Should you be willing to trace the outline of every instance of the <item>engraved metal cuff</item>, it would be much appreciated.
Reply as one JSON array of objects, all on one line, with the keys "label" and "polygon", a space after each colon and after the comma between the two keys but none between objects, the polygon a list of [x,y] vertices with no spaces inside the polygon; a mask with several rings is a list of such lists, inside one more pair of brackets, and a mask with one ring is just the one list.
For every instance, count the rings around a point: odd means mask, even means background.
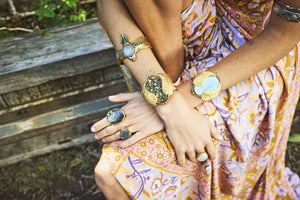
[{"label": "engraved metal cuff", "polygon": [[193,81],[193,88],[192,90],[193,94],[197,96],[202,98],[203,101],[207,101],[212,99],[216,97],[219,93],[221,89],[221,85],[219,77],[217,76],[213,73],[209,71],[206,71],[202,72],[195,77]]},{"label": "engraved metal cuff", "polygon": [[286,21],[293,22],[297,23],[298,22],[300,21],[300,9],[298,8],[292,7],[286,4],[285,4],[278,0],[275,0],[273,5],[273,9],[276,14],[282,19]]},{"label": "engraved metal cuff", "polygon": [[136,60],[136,56],[137,52],[143,49],[147,48],[151,48],[151,45],[145,37],[138,39],[131,43],[128,41],[128,37],[126,35],[122,34],[120,37],[120,43],[122,44],[123,48],[117,51],[116,53],[118,64],[121,65],[123,64],[123,60],[127,58],[134,62]]},{"label": "engraved metal cuff", "polygon": [[143,83],[142,90],[142,95],[146,101],[150,104],[154,106],[162,104],[166,104],[168,101],[170,96],[176,91],[176,87],[173,84],[170,78],[165,74],[160,73],[156,75],[149,76],[144,84]]}]

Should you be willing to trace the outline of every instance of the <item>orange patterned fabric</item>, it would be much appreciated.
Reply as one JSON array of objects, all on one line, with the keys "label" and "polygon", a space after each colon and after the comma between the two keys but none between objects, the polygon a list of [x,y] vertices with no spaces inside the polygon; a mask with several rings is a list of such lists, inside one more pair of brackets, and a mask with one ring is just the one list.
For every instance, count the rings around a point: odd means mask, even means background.
[{"label": "orange patterned fabric", "polygon": [[[113,143],[103,147],[103,158],[110,163],[113,174],[132,199],[258,199],[295,199],[300,198],[299,178],[285,167],[285,152],[291,124],[300,89],[300,78],[299,43],[292,51],[273,66],[234,86],[221,92],[219,96],[210,101],[199,105],[196,109],[210,119],[219,130],[225,140],[215,143],[218,158],[214,161],[208,160],[204,162],[194,163],[188,162],[185,167],[179,167],[176,163],[174,151],[167,137],[167,133],[163,131],[152,135],[127,148],[120,149]],[[210,0],[194,0],[193,4],[182,13],[182,28],[185,51],[185,68],[177,84],[190,79],[218,62],[259,33],[266,26],[273,2],[260,0],[254,1],[242,1],[226,0],[217,2]]]}]

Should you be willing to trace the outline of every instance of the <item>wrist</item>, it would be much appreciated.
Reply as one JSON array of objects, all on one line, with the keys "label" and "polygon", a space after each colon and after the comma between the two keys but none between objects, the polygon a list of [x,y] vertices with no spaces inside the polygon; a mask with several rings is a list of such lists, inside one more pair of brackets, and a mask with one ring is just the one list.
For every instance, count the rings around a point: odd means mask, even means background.
[{"label": "wrist", "polygon": [[203,103],[202,99],[196,96],[192,93],[193,87],[192,79],[181,84],[177,87],[178,90],[182,95],[190,106],[194,108],[194,107],[198,106],[198,105]]},{"label": "wrist", "polygon": [[170,98],[167,104],[161,105],[157,105],[155,108],[157,113],[165,123],[169,118],[174,116],[174,111],[177,110],[178,110],[178,106],[185,106],[186,102],[184,98],[180,92],[175,92]]}]

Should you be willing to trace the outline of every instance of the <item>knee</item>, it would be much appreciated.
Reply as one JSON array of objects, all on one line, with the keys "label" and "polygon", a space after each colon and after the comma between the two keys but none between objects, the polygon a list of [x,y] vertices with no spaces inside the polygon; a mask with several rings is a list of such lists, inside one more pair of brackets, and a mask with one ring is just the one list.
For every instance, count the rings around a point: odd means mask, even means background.
[{"label": "knee", "polygon": [[100,164],[100,161],[95,168],[94,171],[96,184],[97,184],[99,188],[104,188],[102,187],[109,186],[111,182],[110,180],[114,177],[113,176],[109,167],[104,165]]}]

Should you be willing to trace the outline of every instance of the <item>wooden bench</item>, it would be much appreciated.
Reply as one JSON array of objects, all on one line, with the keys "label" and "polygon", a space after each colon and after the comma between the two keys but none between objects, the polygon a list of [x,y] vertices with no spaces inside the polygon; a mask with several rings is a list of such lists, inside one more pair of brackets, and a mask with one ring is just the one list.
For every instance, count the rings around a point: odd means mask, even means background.
[{"label": "wooden bench", "polygon": [[[94,141],[93,135],[89,129],[91,124],[104,116],[109,109],[120,105],[109,102],[106,96],[128,91],[126,84],[119,67],[116,62],[115,53],[110,42],[98,23],[97,19],[92,19],[84,22],[59,27],[48,30],[50,35],[45,37],[41,31],[0,40],[0,166],[9,165],[28,158],[55,150]],[[123,72],[131,82],[130,73],[124,68]]]}]

